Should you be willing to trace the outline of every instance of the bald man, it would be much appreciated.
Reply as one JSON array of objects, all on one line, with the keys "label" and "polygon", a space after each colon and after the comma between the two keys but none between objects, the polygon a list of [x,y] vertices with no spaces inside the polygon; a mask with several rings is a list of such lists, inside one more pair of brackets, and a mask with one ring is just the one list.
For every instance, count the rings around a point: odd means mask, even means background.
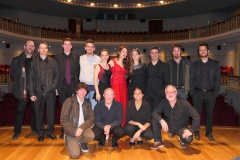
[{"label": "bald man", "polygon": [[108,88],[104,90],[104,94],[103,95],[105,99],[101,101],[95,106],[94,111],[95,118],[94,122],[95,126],[93,129],[94,135],[95,133],[95,137],[94,139],[99,141],[98,147],[104,146],[106,137],[106,135],[113,134],[115,135],[112,138],[112,147],[117,149],[118,145],[117,140],[124,136],[124,130],[121,125],[122,120],[123,116],[122,106],[121,103],[113,99],[115,96],[115,94],[112,88]]},{"label": "bald man", "polygon": [[[165,91],[166,99],[163,99],[155,109],[152,113],[152,117],[153,117],[152,121],[154,138],[154,142],[155,142],[152,147],[149,148],[152,149],[156,149],[160,148],[164,146],[160,130],[162,128],[163,133],[164,132],[170,132],[178,135],[180,143],[180,147],[182,148],[186,148],[186,144],[190,144],[192,142],[193,138],[192,134],[196,131],[198,131],[200,127],[200,117],[196,110],[194,109],[188,101],[180,98],[177,98],[177,91],[176,87],[172,85],[168,85],[167,87],[166,85]],[[192,117],[192,125],[189,129],[188,126],[189,117]],[[160,116],[163,112],[164,118]]]}]

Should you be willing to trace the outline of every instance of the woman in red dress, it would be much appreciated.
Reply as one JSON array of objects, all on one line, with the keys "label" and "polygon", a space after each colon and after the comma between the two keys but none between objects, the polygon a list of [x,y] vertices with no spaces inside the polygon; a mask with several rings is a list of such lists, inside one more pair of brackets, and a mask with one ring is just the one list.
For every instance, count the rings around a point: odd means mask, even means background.
[{"label": "woman in red dress", "polygon": [[128,48],[125,46],[120,46],[118,50],[118,55],[116,59],[113,59],[109,61],[109,63],[111,67],[112,74],[111,81],[111,86],[115,92],[115,97],[114,99],[118,101],[122,104],[123,108],[123,112],[122,127],[125,123],[126,119],[126,105],[128,101],[128,92],[126,78],[129,71],[131,60]]}]

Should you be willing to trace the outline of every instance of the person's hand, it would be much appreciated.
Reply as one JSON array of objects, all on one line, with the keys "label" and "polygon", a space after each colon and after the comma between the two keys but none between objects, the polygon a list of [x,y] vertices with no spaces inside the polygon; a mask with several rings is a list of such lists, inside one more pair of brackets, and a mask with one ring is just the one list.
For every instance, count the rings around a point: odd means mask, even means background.
[{"label": "person's hand", "polygon": [[30,97],[31,101],[35,102],[37,100],[36,96],[32,96]]},{"label": "person's hand", "polygon": [[75,136],[79,137],[80,136],[82,135],[83,130],[80,128],[78,128],[75,134]]},{"label": "person's hand", "polygon": [[133,139],[136,140],[140,137],[141,131],[139,130],[134,134]]},{"label": "person's hand", "polygon": [[104,133],[105,135],[109,135],[110,131],[110,125],[106,125],[104,128]]},{"label": "person's hand", "polygon": [[146,129],[145,126],[140,123],[138,123],[138,127],[143,131]]},{"label": "person's hand", "polygon": [[101,97],[101,95],[100,94],[96,94],[96,100],[99,101],[100,101]]},{"label": "person's hand", "polygon": [[162,131],[164,132],[168,132],[168,127],[167,123],[163,120],[164,121],[160,121],[162,122],[160,123],[162,127]]},{"label": "person's hand", "polygon": [[183,133],[182,137],[185,138],[187,138],[192,135],[192,131],[191,133],[188,129],[185,129],[183,132]]}]

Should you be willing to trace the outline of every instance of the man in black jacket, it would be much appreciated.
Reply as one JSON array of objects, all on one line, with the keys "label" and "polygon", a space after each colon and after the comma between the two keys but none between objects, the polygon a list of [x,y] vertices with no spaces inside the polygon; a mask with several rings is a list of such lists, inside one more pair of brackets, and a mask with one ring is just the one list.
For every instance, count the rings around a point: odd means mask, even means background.
[{"label": "man in black jacket", "polygon": [[[218,97],[220,88],[220,69],[218,61],[213,60],[208,57],[209,51],[209,47],[207,43],[204,42],[200,44],[199,43],[198,52],[200,59],[192,64],[190,78],[190,93],[192,97],[193,105],[197,111],[201,116],[202,106],[204,102],[206,113],[206,133],[205,135],[209,140],[214,141],[214,139],[212,135],[212,126],[213,128],[212,119],[213,111],[216,99]],[[195,139],[199,140],[200,138],[199,131],[195,131]]]},{"label": "man in black jacket", "polygon": [[[74,93],[74,89],[75,87],[78,83],[78,79],[80,71],[79,58],[79,56],[71,52],[72,48],[71,38],[65,38],[63,41],[62,48],[63,46],[63,53],[56,55],[54,58],[58,64],[60,72],[59,79],[58,87],[57,88],[57,92],[59,96],[60,102],[60,107],[62,110],[62,106],[64,102],[67,98],[72,96]],[[64,135],[64,132],[62,127],[61,132],[61,134],[59,138],[62,139]]]},{"label": "man in black jacket", "polygon": [[[35,47],[34,46],[34,42],[30,40],[26,40],[25,44],[24,45],[24,51],[18,56],[13,58],[10,68],[10,75],[14,81],[13,89],[13,93],[18,103],[18,107],[16,113],[14,127],[14,134],[12,138],[12,140],[16,140],[18,139],[21,132],[25,111],[29,102],[30,98],[28,93],[27,92],[27,87],[29,74],[29,70],[30,64],[33,58],[34,58],[38,55],[34,52]],[[32,102],[31,103],[32,110],[31,125],[32,133],[37,134],[36,117],[35,108]]]},{"label": "man in black jacket", "polygon": [[57,88],[59,76],[59,69],[58,65],[55,60],[49,57],[47,57],[48,49],[48,44],[45,42],[40,42],[38,51],[40,55],[33,60],[32,61],[30,65],[29,78],[29,83],[28,87],[31,100],[35,103],[36,112],[37,126],[39,136],[38,139],[39,142],[43,142],[45,133],[43,122],[44,114],[45,102],[46,104],[47,121],[48,127],[47,125],[46,131],[47,137],[55,141],[56,137],[53,133],[54,131],[55,112],[55,108],[56,94],[55,89]]}]

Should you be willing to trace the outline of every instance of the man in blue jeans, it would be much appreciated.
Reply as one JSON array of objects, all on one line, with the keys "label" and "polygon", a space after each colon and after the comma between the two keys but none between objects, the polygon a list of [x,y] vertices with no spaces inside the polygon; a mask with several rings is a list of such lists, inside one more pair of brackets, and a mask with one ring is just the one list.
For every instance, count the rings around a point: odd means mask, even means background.
[{"label": "man in blue jeans", "polygon": [[90,39],[89,38],[86,42],[86,44],[85,48],[86,54],[80,56],[80,74],[79,78],[80,82],[85,82],[88,86],[89,92],[86,96],[85,98],[91,99],[90,100],[92,104],[92,105],[93,110],[97,102],[93,99],[93,95],[95,91],[94,86],[94,66],[99,63],[101,62],[101,61],[100,57],[94,54],[95,50],[95,48],[94,41]]}]

